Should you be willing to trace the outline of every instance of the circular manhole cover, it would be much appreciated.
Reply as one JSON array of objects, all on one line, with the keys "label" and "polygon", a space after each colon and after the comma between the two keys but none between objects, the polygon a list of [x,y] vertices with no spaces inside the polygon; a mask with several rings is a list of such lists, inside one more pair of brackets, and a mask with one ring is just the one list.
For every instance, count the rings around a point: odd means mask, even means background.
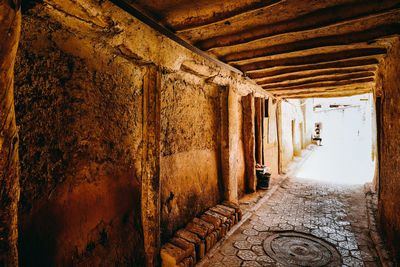
[{"label": "circular manhole cover", "polygon": [[314,267],[327,266],[341,266],[341,258],[336,248],[325,241],[314,236],[297,232],[291,231],[289,232],[279,232],[269,237],[264,241],[263,246],[265,251],[268,255],[279,263],[289,266],[310,266]]}]

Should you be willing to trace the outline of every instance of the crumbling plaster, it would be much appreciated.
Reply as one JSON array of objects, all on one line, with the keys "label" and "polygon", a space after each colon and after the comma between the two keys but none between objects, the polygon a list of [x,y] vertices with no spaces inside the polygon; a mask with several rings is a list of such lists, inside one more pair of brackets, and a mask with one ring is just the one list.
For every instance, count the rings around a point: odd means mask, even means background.
[{"label": "crumbling plaster", "polygon": [[301,100],[289,100],[285,101],[281,101],[280,106],[280,114],[281,126],[279,138],[280,138],[280,157],[282,169],[285,170],[285,169],[293,158],[301,152],[301,140],[300,123],[304,123],[304,115],[302,111],[301,104]]},{"label": "crumbling plaster", "polygon": [[[244,162],[241,123],[241,96],[251,93],[260,96],[266,95],[258,86],[239,75],[226,70],[180,46],[119,9],[110,2],[84,1],[46,1],[39,4],[23,16],[23,31],[16,72],[16,106],[21,139],[21,190],[22,200],[20,204],[20,257],[22,266],[85,265],[139,265],[144,262],[142,224],[140,213],[143,120],[142,97],[143,79],[148,65],[155,65],[162,74],[161,91],[161,220],[166,223],[161,235],[167,237],[187,220],[223,199],[238,200],[238,182],[244,179]],[[223,172],[220,147],[222,126],[227,128],[228,172]],[[229,119],[218,121],[220,108],[229,111]],[[223,174],[227,177],[223,187],[220,180]],[[225,102],[220,99],[228,89]]]}]

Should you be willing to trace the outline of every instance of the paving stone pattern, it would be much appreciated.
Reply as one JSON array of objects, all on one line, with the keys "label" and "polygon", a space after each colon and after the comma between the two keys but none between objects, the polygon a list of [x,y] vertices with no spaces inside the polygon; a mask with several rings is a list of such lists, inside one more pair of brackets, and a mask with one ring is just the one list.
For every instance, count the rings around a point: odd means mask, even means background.
[{"label": "paving stone pattern", "polygon": [[263,241],[278,231],[296,231],[319,237],[332,245],[339,251],[342,261],[342,266],[380,266],[379,259],[370,235],[368,225],[365,195],[362,186],[348,186],[330,185],[305,180],[287,179],[270,199],[263,204],[231,237],[227,239],[211,257],[205,260],[203,266],[211,266],[215,267],[222,266],[285,266],[284,264],[277,262],[267,255],[263,248]]}]

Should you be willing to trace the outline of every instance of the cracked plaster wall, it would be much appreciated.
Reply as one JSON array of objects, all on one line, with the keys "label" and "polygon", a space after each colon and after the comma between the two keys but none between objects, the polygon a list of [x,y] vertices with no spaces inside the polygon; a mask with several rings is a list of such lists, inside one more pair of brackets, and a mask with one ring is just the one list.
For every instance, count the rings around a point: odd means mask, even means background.
[{"label": "cracked plaster wall", "polygon": [[[301,100],[288,100],[288,102],[284,101],[281,102],[281,134],[280,138],[281,142],[281,165],[285,171],[285,169],[293,158],[301,152],[301,142],[300,123],[304,123],[304,115],[301,106]],[[294,121],[294,129],[292,126],[292,121]],[[294,131],[294,134],[291,133]]]},{"label": "cracked plaster wall", "polygon": [[162,70],[161,107],[161,170],[162,238],[167,238],[175,230],[197,214],[222,200],[221,170],[217,146],[220,127],[220,88],[233,88],[241,93],[229,93],[229,124],[230,152],[229,165],[233,181],[243,179],[244,172],[240,101],[241,95],[251,92],[257,93],[258,88],[241,77],[217,66],[181,47],[120,10],[108,1],[67,1],[49,0],[37,5],[24,15],[20,48],[16,65],[15,88],[17,123],[20,127],[21,183],[21,198],[19,216],[19,249],[21,266],[141,266],[143,262],[143,236],[141,232],[140,196],[141,192],[142,120],[142,83],[146,65],[154,64]]},{"label": "cracked plaster wall", "polygon": [[218,137],[221,120],[219,116],[219,87],[212,84],[194,84],[190,80],[174,74],[164,76],[161,95],[161,193],[162,215],[161,219],[162,231],[162,241],[167,241],[176,230],[183,227],[194,217],[202,213],[206,209],[221,201],[219,172]]},{"label": "cracked plaster wall", "polygon": [[42,17],[42,10],[34,10],[23,18],[23,29],[15,73],[17,122],[20,128],[21,182],[21,194],[19,224],[19,249],[21,266],[82,266],[139,265],[143,257],[140,223],[140,199],[141,147],[142,68],[122,58],[102,64],[110,58],[103,49],[97,48],[97,58],[83,59],[76,55],[63,51],[53,40],[53,34],[71,35],[68,30],[53,20]]},{"label": "cracked plaster wall", "polygon": [[265,163],[271,170],[272,177],[277,176],[279,171],[278,168],[278,149],[277,122],[276,120],[277,106],[276,102],[269,98],[269,103],[268,107],[269,113],[269,117],[264,119],[264,159]]}]

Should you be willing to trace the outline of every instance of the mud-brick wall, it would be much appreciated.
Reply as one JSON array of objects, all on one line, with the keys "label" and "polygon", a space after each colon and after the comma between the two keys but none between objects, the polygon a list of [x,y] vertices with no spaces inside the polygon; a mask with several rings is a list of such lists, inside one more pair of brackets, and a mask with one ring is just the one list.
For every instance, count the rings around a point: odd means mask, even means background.
[{"label": "mud-brick wall", "polygon": [[400,141],[399,137],[400,129],[400,39],[397,37],[393,45],[388,52],[388,54],[384,61],[380,64],[378,86],[383,89],[381,126],[378,130],[380,133],[380,151],[379,196],[379,222],[389,246],[392,250],[397,261],[400,265],[400,165]]},{"label": "mud-brick wall", "polygon": [[79,46],[76,50],[83,55],[85,50],[93,52],[85,60],[59,49],[53,39],[53,35],[69,37],[75,36],[50,19],[44,20],[32,14],[23,16],[22,34],[15,73],[15,91],[17,122],[20,136],[21,182],[21,197],[19,215],[19,253],[21,266],[141,266],[143,257],[140,220],[140,192],[142,116],[142,82],[143,70],[125,59],[109,57],[106,51],[98,47],[84,47],[88,44],[75,38],[76,44],[64,42],[65,46]]},{"label": "mud-brick wall", "polygon": [[314,126],[315,121],[314,117],[313,104],[314,100],[312,99],[304,99],[302,102],[302,110],[304,117],[304,121],[303,125],[304,129],[303,142],[304,148],[308,146],[308,145],[312,143],[312,137],[314,132],[315,124]]},{"label": "mud-brick wall", "polygon": [[294,156],[301,152],[301,140],[300,123],[304,123],[304,119],[301,107],[301,100],[288,100],[288,102],[284,101],[281,102],[280,113],[281,127],[280,132],[281,130],[280,141],[281,164],[284,170],[290,162]]},{"label": "mud-brick wall", "polygon": [[276,117],[277,111],[277,106],[276,102],[270,97],[268,107],[268,118],[264,118],[264,159],[265,163],[270,169],[273,177],[277,176],[279,172],[278,167],[278,146],[277,123]]},{"label": "mud-brick wall", "polygon": [[[22,266],[143,266],[144,248],[151,259],[150,238],[144,241],[142,228],[150,225],[157,227],[158,211],[150,210],[156,214],[154,220],[148,216],[141,216],[141,193],[159,194],[141,182],[143,149],[147,142],[141,137],[160,137],[161,161],[158,167],[158,158],[153,158],[157,170],[160,166],[161,186],[161,217],[163,242],[175,230],[199,213],[225,198],[237,201],[237,179],[244,176],[244,164],[240,94],[225,94],[232,86],[243,94],[256,93],[263,95],[264,91],[241,76],[221,68],[175,43],[121,10],[110,1],[84,0],[47,0],[36,5],[23,17],[23,29],[16,71],[16,94],[17,122],[20,128],[21,198],[19,217],[19,250]],[[148,121],[148,117],[143,115],[143,81],[149,66],[158,68],[161,76],[161,121]],[[143,128],[149,124],[161,127],[161,132],[143,133]],[[151,232],[156,239],[159,233]],[[222,154],[226,159],[221,163]]]},{"label": "mud-brick wall", "polygon": [[229,145],[230,155],[229,153],[230,176],[229,174],[233,186],[238,185],[235,193],[239,199],[241,197],[246,193],[245,166],[244,146],[243,129],[243,116],[242,99],[242,95],[235,91],[231,89],[229,93],[228,99],[229,111]]},{"label": "mud-brick wall", "polygon": [[175,231],[183,226],[194,217],[221,201],[220,162],[218,150],[218,144],[220,124],[220,104],[219,87],[212,84],[196,84],[178,74],[168,74],[163,76],[161,95],[161,161],[160,165],[161,179],[161,193],[162,215],[161,221],[162,229],[162,243],[169,239]]}]

